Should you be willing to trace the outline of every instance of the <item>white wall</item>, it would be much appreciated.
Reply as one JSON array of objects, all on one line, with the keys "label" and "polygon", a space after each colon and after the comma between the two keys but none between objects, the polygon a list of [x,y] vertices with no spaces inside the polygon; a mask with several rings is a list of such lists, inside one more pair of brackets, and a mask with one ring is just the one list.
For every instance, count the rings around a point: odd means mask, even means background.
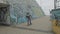
[{"label": "white wall", "polygon": [[50,10],[54,8],[54,0],[36,0],[37,2],[42,8],[45,14],[46,15],[50,15]]}]

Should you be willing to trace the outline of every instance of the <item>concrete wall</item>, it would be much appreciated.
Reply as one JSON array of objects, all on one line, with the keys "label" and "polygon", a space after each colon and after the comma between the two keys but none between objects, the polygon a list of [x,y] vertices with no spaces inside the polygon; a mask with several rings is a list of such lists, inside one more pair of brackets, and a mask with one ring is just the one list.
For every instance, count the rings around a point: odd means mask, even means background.
[{"label": "concrete wall", "polygon": [[44,16],[44,13],[40,6],[37,4],[35,0],[6,0],[9,2],[10,6],[10,11],[11,21],[14,25],[15,22],[15,24],[19,23],[17,24],[21,23],[26,22],[26,17],[25,16],[28,11],[32,16],[32,19],[38,18]]}]

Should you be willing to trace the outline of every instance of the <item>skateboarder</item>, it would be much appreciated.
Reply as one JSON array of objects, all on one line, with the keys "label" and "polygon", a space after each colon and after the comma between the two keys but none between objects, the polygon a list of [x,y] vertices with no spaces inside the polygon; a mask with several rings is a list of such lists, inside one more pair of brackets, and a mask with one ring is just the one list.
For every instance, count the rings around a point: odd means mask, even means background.
[{"label": "skateboarder", "polygon": [[27,20],[27,24],[28,26],[32,24],[31,21],[31,16],[28,12],[26,15]]}]

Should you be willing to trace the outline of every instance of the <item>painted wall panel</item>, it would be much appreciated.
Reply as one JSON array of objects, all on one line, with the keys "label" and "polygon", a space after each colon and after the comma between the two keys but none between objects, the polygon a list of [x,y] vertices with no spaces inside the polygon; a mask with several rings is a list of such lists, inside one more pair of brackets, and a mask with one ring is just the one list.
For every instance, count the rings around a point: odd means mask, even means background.
[{"label": "painted wall panel", "polygon": [[19,23],[27,22],[25,21],[27,21],[26,17],[25,17],[27,12],[28,12],[32,15],[32,19],[44,16],[44,13],[40,6],[39,6],[35,0],[5,0],[9,2],[10,6],[10,10],[11,22],[14,23],[12,22],[20,24]]}]

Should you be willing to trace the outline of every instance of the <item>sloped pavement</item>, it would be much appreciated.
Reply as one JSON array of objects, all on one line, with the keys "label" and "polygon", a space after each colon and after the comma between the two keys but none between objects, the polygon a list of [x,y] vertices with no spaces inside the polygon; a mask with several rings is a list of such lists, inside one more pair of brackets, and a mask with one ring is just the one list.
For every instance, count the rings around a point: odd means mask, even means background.
[{"label": "sloped pavement", "polygon": [[0,26],[0,34],[53,34],[52,29],[52,24],[49,19],[50,19],[49,16],[44,16],[44,17],[33,20],[32,21],[32,25],[28,26],[27,27],[27,23],[18,24],[18,25],[10,27],[2,26]]}]

